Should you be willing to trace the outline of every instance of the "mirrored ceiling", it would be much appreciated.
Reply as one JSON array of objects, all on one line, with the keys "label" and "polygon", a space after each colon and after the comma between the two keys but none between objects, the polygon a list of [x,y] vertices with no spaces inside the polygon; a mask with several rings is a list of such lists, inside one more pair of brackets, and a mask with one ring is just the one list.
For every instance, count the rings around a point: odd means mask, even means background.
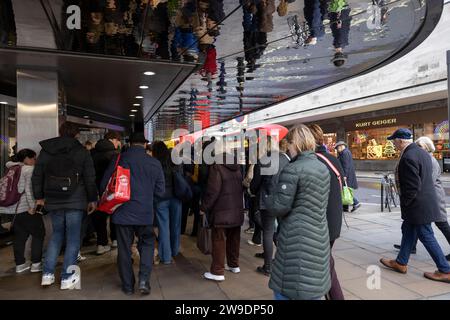
[{"label": "mirrored ceiling", "polygon": [[[192,132],[195,119],[201,121],[204,128],[277,103],[361,73],[377,66],[399,53],[420,33],[430,10],[442,5],[441,0],[0,0],[0,47],[20,49],[49,49],[83,56],[110,59],[115,56],[135,61],[157,61],[165,64],[176,63],[178,67],[194,70],[189,77],[176,80],[177,85],[161,76],[165,68],[160,68],[152,81],[167,86],[162,99],[155,99],[150,82],[147,90],[135,91],[142,83],[142,73],[134,81],[123,81],[124,90],[117,90],[120,86],[117,77],[103,77],[102,87],[108,88],[109,80],[114,82],[114,98],[120,103],[110,104],[111,97],[98,97],[87,106],[76,100],[80,108],[106,111],[110,108],[125,108],[123,115],[128,112],[129,106],[138,105],[144,121],[152,126],[155,138],[168,139],[175,128],[185,128]],[[92,79],[92,69],[84,70],[82,61],[72,68],[81,79]],[[78,81],[70,86],[74,96],[88,91],[83,86],[92,85],[92,81]],[[440,14],[440,10],[434,10],[435,24]],[[104,68],[116,68],[113,63]],[[122,67],[120,74],[128,73]]]},{"label": "mirrored ceiling", "polygon": [[337,1],[315,0],[304,0],[288,1],[287,8],[284,1],[253,1],[224,1],[224,8],[227,17],[220,27],[220,34],[207,49],[205,65],[190,77],[164,105],[160,110],[146,110],[145,119],[151,121],[155,138],[168,139],[175,128],[194,129],[194,120],[201,121],[204,128],[214,125],[350,77],[375,67],[399,52],[417,35],[423,24],[427,10],[426,2],[417,0],[391,1],[343,0]]}]

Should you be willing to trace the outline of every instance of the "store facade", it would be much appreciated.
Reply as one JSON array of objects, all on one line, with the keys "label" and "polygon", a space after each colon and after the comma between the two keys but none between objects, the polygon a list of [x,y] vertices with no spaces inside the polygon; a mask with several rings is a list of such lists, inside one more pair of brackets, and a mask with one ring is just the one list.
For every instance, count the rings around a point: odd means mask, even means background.
[{"label": "store facade", "polygon": [[409,128],[413,133],[414,139],[424,136],[431,138],[436,146],[435,158],[442,164],[443,156],[449,153],[449,127],[447,119],[447,100],[438,100],[429,102],[376,111],[315,122],[321,125],[325,133],[325,140],[328,150],[333,151],[335,143],[342,140],[346,142],[353,155],[357,170],[378,171],[384,171],[393,170],[399,158],[399,153],[394,147],[393,143],[386,138],[399,128]]}]

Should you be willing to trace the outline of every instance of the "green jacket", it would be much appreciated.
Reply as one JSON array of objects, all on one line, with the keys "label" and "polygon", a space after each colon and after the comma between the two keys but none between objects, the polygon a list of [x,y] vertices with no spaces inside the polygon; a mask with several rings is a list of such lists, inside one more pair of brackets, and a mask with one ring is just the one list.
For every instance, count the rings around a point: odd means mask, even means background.
[{"label": "green jacket", "polygon": [[271,196],[273,201],[266,201],[272,206],[268,210],[277,217],[281,217],[277,251],[272,270],[269,288],[291,299],[298,300],[306,300],[323,297],[329,290],[331,285],[330,270],[330,252],[329,235],[326,214],[330,184],[329,169],[318,160],[314,152],[309,152],[302,153],[282,170],[277,187]]}]

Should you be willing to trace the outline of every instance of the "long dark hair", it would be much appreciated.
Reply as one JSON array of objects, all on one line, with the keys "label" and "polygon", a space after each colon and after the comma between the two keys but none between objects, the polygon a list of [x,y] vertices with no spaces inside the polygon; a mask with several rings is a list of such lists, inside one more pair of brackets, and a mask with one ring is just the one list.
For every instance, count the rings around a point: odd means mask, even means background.
[{"label": "long dark hair", "polygon": [[164,142],[160,141],[155,141],[152,145],[152,156],[160,161],[163,167],[171,167],[172,162],[171,161],[170,157],[171,155],[169,150]]}]

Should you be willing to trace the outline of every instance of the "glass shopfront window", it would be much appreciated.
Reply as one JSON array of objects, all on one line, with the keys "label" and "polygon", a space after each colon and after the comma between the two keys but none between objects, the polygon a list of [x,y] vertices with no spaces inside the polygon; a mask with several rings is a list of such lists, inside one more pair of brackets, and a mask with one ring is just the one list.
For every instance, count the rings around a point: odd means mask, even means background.
[{"label": "glass shopfront window", "polygon": [[431,122],[418,125],[414,125],[414,135],[416,139],[422,136],[426,136],[433,140],[436,150],[434,154],[435,158],[441,160],[444,153],[448,153],[449,149],[449,129],[448,120],[438,122]]},{"label": "glass shopfront window", "polygon": [[337,140],[337,134],[335,133],[324,133],[324,143],[329,153],[335,154],[335,147]]},{"label": "glass shopfront window", "polygon": [[[388,137],[401,126],[395,126],[391,127],[358,130],[352,131],[347,133],[347,141],[349,148],[353,155],[353,158],[359,160],[394,160],[399,158],[399,152],[396,150],[392,141],[387,140]],[[401,127],[407,127],[406,125]],[[410,126],[409,129],[413,129]]]}]

